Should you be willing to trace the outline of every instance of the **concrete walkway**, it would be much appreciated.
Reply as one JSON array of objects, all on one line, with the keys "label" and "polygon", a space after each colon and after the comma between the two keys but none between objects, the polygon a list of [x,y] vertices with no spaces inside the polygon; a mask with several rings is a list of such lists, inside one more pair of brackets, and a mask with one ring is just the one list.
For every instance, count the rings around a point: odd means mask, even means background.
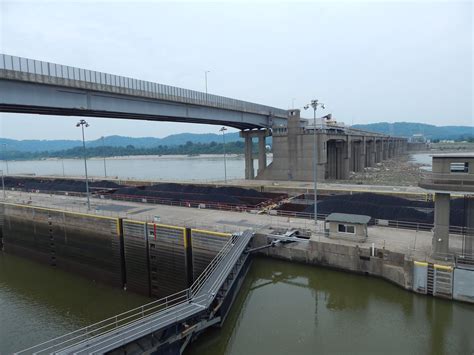
[{"label": "concrete walkway", "polygon": [[[250,228],[257,232],[266,233],[274,233],[279,230],[285,230],[293,228],[309,231],[312,239],[333,244],[358,245],[367,249],[374,243],[375,247],[403,253],[421,259],[426,260],[431,252],[432,232],[400,229],[376,226],[370,226],[368,230],[369,236],[365,242],[354,242],[346,240],[337,240],[325,237],[322,233],[324,226],[323,221],[318,221],[318,226],[315,225],[313,220],[298,218],[277,216],[244,212],[236,212],[150,204],[99,199],[95,198],[91,199],[91,211],[87,211],[86,198],[57,195],[8,191],[6,202],[25,204],[50,208],[79,213],[87,213],[113,217],[118,217],[151,222],[159,220],[159,223],[224,232],[239,232]],[[462,236],[450,235],[450,245],[452,251],[460,252],[462,248]]]}]

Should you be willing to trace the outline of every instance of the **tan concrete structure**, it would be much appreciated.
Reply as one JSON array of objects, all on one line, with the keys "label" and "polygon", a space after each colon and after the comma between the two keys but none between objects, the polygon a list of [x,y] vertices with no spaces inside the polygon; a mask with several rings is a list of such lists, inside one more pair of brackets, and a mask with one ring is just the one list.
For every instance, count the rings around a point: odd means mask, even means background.
[{"label": "tan concrete structure", "polygon": [[[264,169],[259,169],[256,179],[264,180],[312,181],[314,166],[314,129],[318,130],[316,134],[317,168],[318,181],[329,180],[340,180],[348,178],[350,171],[362,171],[366,167],[371,167],[385,159],[396,157],[406,152],[406,140],[402,138],[391,137],[376,133],[357,130],[348,127],[332,125],[313,126],[311,121],[301,119],[299,110],[289,110],[287,127],[272,127],[273,145],[273,162]],[[250,131],[244,131],[241,136],[258,135]],[[252,177],[246,174],[247,179]]]},{"label": "tan concrete structure", "polygon": [[462,254],[472,256],[474,249],[474,153],[458,153],[456,154],[441,154],[432,156],[432,172],[426,173],[419,185],[425,189],[435,190],[435,212],[433,238],[432,244],[434,256],[444,257],[450,253],[449,240],[450,214],[450,201],[451,193],[461,191],[465,198],[465,240]]}]

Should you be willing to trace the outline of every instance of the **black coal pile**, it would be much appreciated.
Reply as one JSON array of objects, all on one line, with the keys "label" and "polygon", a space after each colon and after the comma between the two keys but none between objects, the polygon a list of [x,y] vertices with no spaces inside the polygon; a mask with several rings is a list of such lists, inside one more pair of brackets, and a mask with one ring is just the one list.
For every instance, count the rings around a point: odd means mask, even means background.
[{"label": "black coal pile", "polygon": [[[377,219],[394,220],[421,223],[433,223],[434,219],[434,203],[425,201],[415,201],[397,197],[385,195],[368,193],[360,193],[362,194],[345,195],[327,196],[318,203],[318,213],[325,214],[329,214],[334,212],[343,213],[367,215]],[[459,198],[451,200],[450,221],[451,225],[463,226],[465,222],[464,198]],[[312,213],[314,209],[314,205],[308,205],[303,212]]]},{"label": "black coal pile", "polygon": [[149,186],[137,187],[124,187],[115,191],[113,195],[118,195],[137,196],[145,198],[152,198],[182,202],[218,203],[236,205],[242,205],[253,206],[269,200],[269,198],[277,198],[283,196],[279,194],[262,193],[255,190],[251,190],[235,187],[217,187],[207,186],[167,183]]},{"label": "black coal pile", "polygon": [[[6,188],[13,188],[28,191],[37,191],[35,190],[44,191],[69,192],[86,192],[85,181],[81,180],[65,179],[49,179],[27,178],[16,178],[8,177],[4,179]],[[91,190],[115,189],[121,186],[117,184],[109,181],[93,181],[89,183]]]}]

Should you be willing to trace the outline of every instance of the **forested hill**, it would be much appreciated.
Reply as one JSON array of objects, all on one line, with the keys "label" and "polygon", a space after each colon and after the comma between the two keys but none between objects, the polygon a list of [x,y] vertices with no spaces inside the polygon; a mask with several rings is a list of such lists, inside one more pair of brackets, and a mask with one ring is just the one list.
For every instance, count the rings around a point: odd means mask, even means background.
[{"label": "forested hill", "polygon": [[[106,136],[103,141],[99,139],[86,142],[87,148],[98,148],[104,145],[108,147],[128,147],[132,146],[136,149],[149,149],[161,147],[177,147],[188,143],[208,145],[212,142],[222,143],[222,135],[214,133],[201,134],[185,133],[181,133],[162,138],[148,137],[143,137],[137,138],[121,136]],[[422,134],[431,140],[440,139],[446,139],[461,140],[474,139],[474,126],[437,126],[419,123],[396,122],[398,123],[378,123],[362,125],[354,125],[355,128],[387,134],[405,137],[409,137],[415,134]],[[8,152],[26,153],[51,152],[63,151],[79,147],[83,144],[80,140],[16,140],[4,138],[0,138],[0,145],[5,144]],[[226,143],[242,141],[237,131],[225,134]],[[0,156],[4,154],[5,148],[0,149]],[[267,140],[267,144],[271,144],[271,136]],[[214,147],[209,149],[214,151]],[[198,149],[204,149],[203,146]]]},{"label": "forested hill", "polygon": [[474,138],[474,121],[472,126],[436,126],[427,124],[419,123],[399,122],[393,123],[381,122],[383,123],[363,124],[358,124],[353,126],[354,128],[391,135],[405,137],[410,137],[416,134],[422,134],[428,139],[433,140],[437,139],[458,140],[467,140],[470,138]]},{"label": "forested hill", "polygon": [[[186,144],[187,142],[200,143],[222,142],[222,135],[210,133],[206,134],[201,134],[183,133],[168,136],[163,138],[145,137],[138,138],[121,136],[108,136],[103,139],[91,140],[86,143],[88,148],[100,147],[104,145],[106,146],[121,147],[133,146],[136,148],[151,148],[160,146],[177,146]],[[82,141],[78,140],[17,140],[0,138],[0,144],[7,144],[7,151],[30,152],[37,152],[66,150],[77,147],[82,145]],[[233,142],[240,141],[239,132],[227,133],[225,136],[226,142]]]}]

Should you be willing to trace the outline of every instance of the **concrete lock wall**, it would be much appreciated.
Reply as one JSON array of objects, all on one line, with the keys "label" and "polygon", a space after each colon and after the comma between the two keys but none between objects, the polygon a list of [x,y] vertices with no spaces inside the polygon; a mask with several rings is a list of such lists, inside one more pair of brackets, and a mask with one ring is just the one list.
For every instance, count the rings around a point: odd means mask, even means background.
[{"label": "concrete lock wall", "polygon": [[120,253],[120,238],[117,219],[42,208],[11,204],[3,204],[3,247],[6,252],[30,258],[56,266],[60,268],[78,273],[90,278],[117,286],[121,286],[122,276]]},{"label": "concrete lock wall", "polygon": [[[371,256],[369,248],[361,248],[357,246],[352,246],[313,241],[311,240],[306,243],[290,244],[276,248],[268,248],[259,253],[269,256],[281,259],[317,265],[349,271],[381,277],[406,289],[411,289],[412,285],[413,266],[412,263],[405,261],[404,254],[392,252],[384,250],[376,250],[375,256]],[[252,247],[262,246],[268,244],[269,239],[266,235],[256,234],[252,241]]]},{"label": "concrete lock wall", "polygon": [[230,234],[152,223],[69,212],[30,206],[0,203],[0,243],[6,252],[26,257],[84,275],[89,278],[121,287],[125,286],[128,290],[148,296],[160,298],[187,288],[203,271],[229,238]]},{"label": "concrete lock wall", "polygon": [[194,280],[198,277],[221,249],[227,241],[231,234],[227,233],[220,233],[196,229],[192,229],[191,232],[192,257],[193,275]]}]

